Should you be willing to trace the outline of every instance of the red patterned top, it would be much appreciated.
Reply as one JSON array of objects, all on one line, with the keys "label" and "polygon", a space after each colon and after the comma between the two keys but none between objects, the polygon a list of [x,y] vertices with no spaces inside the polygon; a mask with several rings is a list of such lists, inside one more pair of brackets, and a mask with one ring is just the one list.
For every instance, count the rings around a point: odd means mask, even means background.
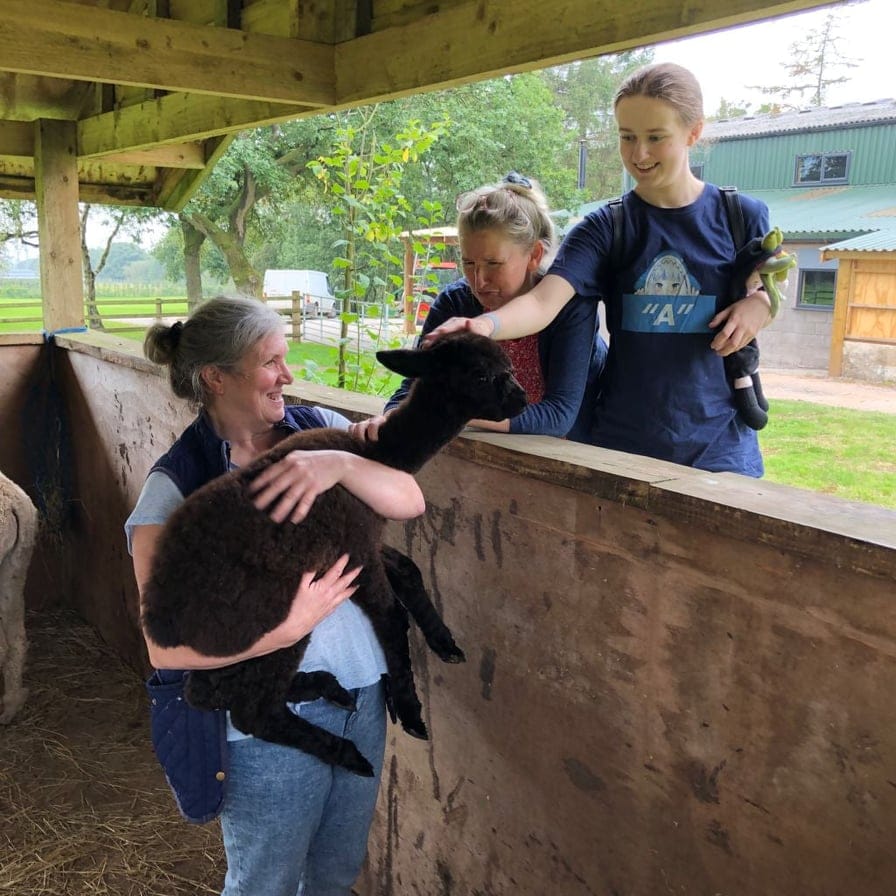
[{"label": "red patterned top", "polygon": [[538,333],[524,337],[503,341],[501,344],[511,361],[516,378],[524,389],[529,403],[533,404],[541,401],[544,394],[545,384],[538,349]]}]

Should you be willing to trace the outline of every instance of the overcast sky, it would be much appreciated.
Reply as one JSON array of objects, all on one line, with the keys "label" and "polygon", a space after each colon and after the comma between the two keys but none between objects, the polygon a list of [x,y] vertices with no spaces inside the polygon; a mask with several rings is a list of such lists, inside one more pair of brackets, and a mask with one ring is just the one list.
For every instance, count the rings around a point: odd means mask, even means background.
[{"label": "overcast sky", "polygon": [[707,115],[715,114],[722,98],[733,103],[748,101],[752,109],[770,98],[757,91],[748,89],[748,85],[772,85],[786,83],[787,74],[780,63],[788,61],[789,47],[809,31],[819,29],[830,12],[835,9],[837,16],[840,54],[860,67],[836,71],[850,78],[847,83],[829,88],[825,105],[870,101],[896,97],[896,67],[894,61],[896,22],[896,2],[892,0],[863,0],[854,3],[842,4],[741,27],[657,45],[654,57],[656,61],[674,61],[691,69],[700,81],[704,94],[704,110]]}]

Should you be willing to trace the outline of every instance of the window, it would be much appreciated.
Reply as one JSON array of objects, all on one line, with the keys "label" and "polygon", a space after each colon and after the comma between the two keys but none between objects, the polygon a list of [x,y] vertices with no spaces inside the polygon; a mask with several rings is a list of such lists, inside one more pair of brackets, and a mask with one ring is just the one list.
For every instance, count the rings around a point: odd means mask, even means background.
[{"label": "window", "polygon": [[693,163],[689,165],[691,173],[698,179],[703,180],[704,178],[704,167],[705,167],[703,163]]},{"label": "window", "polygon": [[797,303],[798,307],[821,309],[833,309],[836,284],[836,270],[800,269]]},{"label": "window", "polygon": [[847,182],[850,154],[845,151],[835,153],[824,153],[810,154],[797,156],[794,180],[795,185],[841,184]]}]

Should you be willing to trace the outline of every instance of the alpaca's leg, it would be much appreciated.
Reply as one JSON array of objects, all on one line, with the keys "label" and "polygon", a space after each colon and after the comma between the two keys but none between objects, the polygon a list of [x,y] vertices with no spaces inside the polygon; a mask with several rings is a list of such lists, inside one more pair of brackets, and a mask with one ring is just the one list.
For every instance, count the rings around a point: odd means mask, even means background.
[{"label": "alpaca's leg", "polygon": [[384,636],[390,645],[390,650],[384,650],[389,671],[387,686],[389,698],[389,708],[394,721],[396,717],[407,733],[420,739],[428,739],[428,731],[422,717],[422,708],[416,689],[410,657],[410,647],[408,639],[408,614],[400,604],[395,603],[381,629],[390,632]]},{"label": "alpaca's leg", "polygon": [[300,749],[328,764],[341,766],[361,776],[372,777],[374,773],[371,765],[350,740],[342,738],[312,724],[281,705],[274,708],[255,724],[243,727],[243,721],[237,709],[232,710],[231,719],[237,728],[269,742]]},{"label": "alpaca's leg", "polygon": [[424,739],[429,736],[422,717],[422,708],[416,692],[410,658],[410,650],[408,640],[408,615],[403,606],[396,600],[383,564],[370,563],[365,569],[367,580],[363,588],[357,592],[354,599],[367,613],[384,653],[389,674],[388,689],[390,714],[398,719],[405,731],[413,736]]},{"label": "alpaca's leg", "polygon": [[294,646],[217,669],[193,670],[188,676],[185,688],[185,696],[190,704],[201,709],[231,709],[239,705],[243,707],[243,716],[246,717],[246,707],[254,707],[254,712],[262,714],[268,705],[285,704],[288,690],[307,639],[303,639]]},{"label": "alpaca's leg", "polygon": [[11,631],[6,628],[7,619],[4,619],[0,631],[0,667],[3,673],[2,712],[0,712],[0,724],[9,724],[22,707],[27,699],[28,691],[23,685],[23,671],[27,643],[24,628],[16,626],[16,631]]},{"label": "alpaca's leg", "polygon": [[[232,723],[241,731],[271,742],[300,749],[330,764],[342,766],[360,775],[373,776],[372,767],[350,741],[320,729],[295,714],[285,705],[290,695],[297,665],[307,638],[292,647],[219,669],[194,671],[188,676],[185,693],[191,705],[205,709],[230,709]],[[327,675],[344,697],[343,701],[335,700],[337,705],[354,704],[353,698],[327,673],[308,673],[306,681],[332,688],[325,680]],[[334,696],[342,696],[334,690]]]},{"label": "alpaca's leg", "polygon": [[18,490],[6,498],[16,500],[4,523],[6,527],[0,537],[0,634],[0,664],[3,680],[1,724],[9,724],[25,702],[28,692],[23,685],[24,664],[27,645],[25,622],[24,587],[36,537],[37,511],[23,493]]},{"label": "alpaca's leg", "polygon": [[331,673],[324,671],[315,671],[311,672],[298,672],[293,677],[286,695],[286,701],[291,702],[301,702],[323,698],[336,705],[349,710],[355,710],[355,701],[351,694],[343,688]]},{"label": "alpaca's leg", "polygon": [[426,589],[419,569],[410,558],[391,547],[384,545],[382,551],[384,567],[395,595],[418,625],[427,643],[440,659],[449,663],[457,663],[465,661],[465,655],[456,643],[451,632],[445,624],[432,602]]}]

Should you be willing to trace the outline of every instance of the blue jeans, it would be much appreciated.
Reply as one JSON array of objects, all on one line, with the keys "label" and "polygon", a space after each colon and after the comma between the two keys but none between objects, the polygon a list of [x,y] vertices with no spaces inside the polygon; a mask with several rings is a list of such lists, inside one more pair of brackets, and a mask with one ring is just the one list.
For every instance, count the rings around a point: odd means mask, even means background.
[{"label": "blue jeans", "polygon": [[321,700],[300,704],[300,716],[321,727],[352,740],[374,767],[375,777],[367,778],[327,764],[299,750],[252,738],[229,743],[229,778],[221,825],[228,867],[222,896],[348,896],[366,855],[368,834],[375,807],[385,747],[385,708],[383,683],[352,691],[358,707],[352,713]]}]

